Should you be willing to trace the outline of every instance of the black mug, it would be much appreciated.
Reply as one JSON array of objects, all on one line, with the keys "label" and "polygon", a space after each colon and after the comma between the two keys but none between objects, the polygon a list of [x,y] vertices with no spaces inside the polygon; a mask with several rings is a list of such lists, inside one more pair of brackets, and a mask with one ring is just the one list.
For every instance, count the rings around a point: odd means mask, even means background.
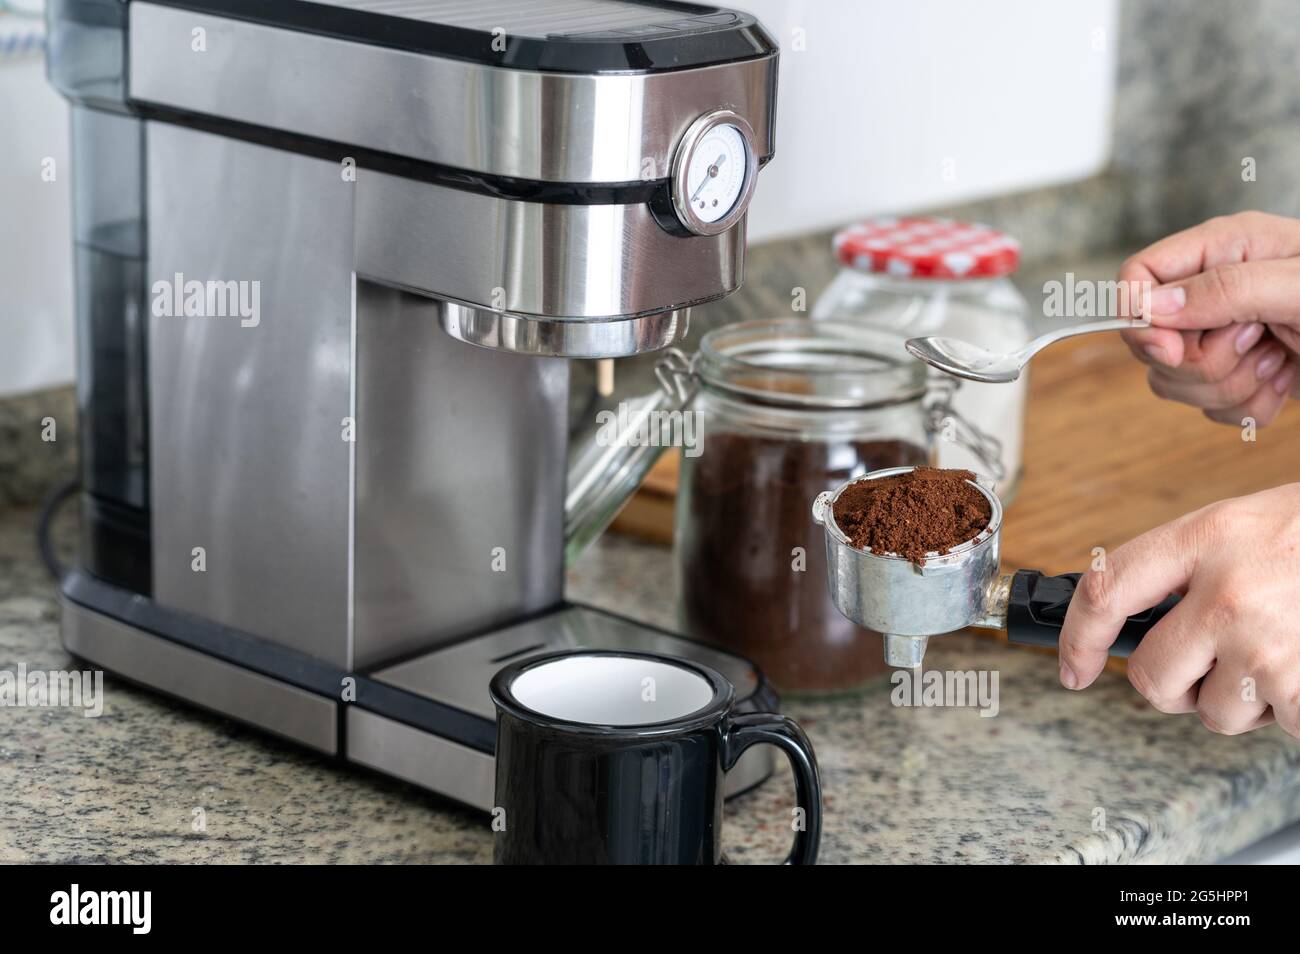
[{"label": "black mug", "polygon": [[802,825],[795,825],[794,844],[786,863],[815,864],[821,830],[821,791],[814,751],[804,732],[791,720],[774,713],[734,714],[734,688],[719,672],[691,661],[650,653],[576,650],[538,656],[506,666],[492,679],[491,694],[497,710],[495,841],[494,861],[499,864],[725,864],[721,843],[724,774],[752,744],[765,743],[784,749],[793,768]]}]

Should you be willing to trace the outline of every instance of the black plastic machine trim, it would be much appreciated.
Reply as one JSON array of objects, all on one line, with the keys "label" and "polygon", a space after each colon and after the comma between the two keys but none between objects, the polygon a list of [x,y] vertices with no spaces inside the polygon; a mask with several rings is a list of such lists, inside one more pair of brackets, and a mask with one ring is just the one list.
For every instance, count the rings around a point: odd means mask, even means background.
[{"label": "black plastic machine trim", "polygon": [[[61,587],[64,597],[77,605],[124,624],[229,663],[338,702],[341,707],[352,705],[490,755],[495,751],[496,721],[375,680],[364,674],[346,671],[303,653],[262,640],[247,633],[190,614],[160,606],[152,599],[97,579],[76,568],[64,577]],[[780,700],[760,671],[755,690],[741,701],[756,711],[775,711]],[[582,605],[582,609],[668,635],[681,636],[598,608]],[[357,690],[354,703],[341,699],[344,678],[353,678]],[[553,613],[578,604],[563,603]],[[340,737],[340,752],[346,740]]]},{"label": "black plastic machine trim", "polygon": [[[491,755],[495,748],[495,722],[463,710],[378,682],[365,675],[340,669],[313,657],[205,619],[161,606],[148,598],[94,578],[80,570],[73,570],[63,579],[62,594],[73,603],[137,629],[345,705],[354,705]],[[355,679],[356,702],[342,701],[343,679]]]},{"label": "black plastic machine trim", "polygon": [[[595,75],[613,72],[655,73],[775,56],[778,48],[752,16],[715,7],[625,0],[655,9],[681,10],[682,20],[660,25],[661,36],[636,39],[590,35],[509,38],[505,54],[492,51],[493,34],[430,22],[302,0],[146,0],[151,3],[339,38],[508,68]],[[669,179],[593,183],[541,181],[466,170],[345,143],[126,98],[121,104],[135,115],[336,162],[351,156],[361,168],[504,199],[564,205],[649,205],[669,230],[682,230],[673,216],[661,217],[658,211],[671,208]],[[126,4],[101,0],[61,0],[52,13],[52,30],[71,25],[113,28],[121,31],[125,63]],[[78,89],[60,87],[73,100],[83,95]],[[760,157],[760,165],[769,162],[771,154]]]},{"label": "black plastic machine trim", "polygon": [[203,131],[337,163],[351,157],[362,172],[369,170],[504,199],[550,204],[581,205],[636,205],[651,202],[659,193],[668,194],[668,179],[613,183],[579,183],[542,181],[475,172],[321,138],[138,101],[130,101],[131,111],[141,117]]},{"label": "black plastic machine trim", "polygon": [[653,10],[681,12],[678,19],[606,31],[538,36],[511,34],[509,17],[503,17],[501,34],[362,9],[298,0],[147,0],[154,3],[332,37],[505,68],[549,72],[593,74],[614,73],[656,73],[721,64],[772,55],[777,46],[752,15],[708,5],[632,0],[624,1]]}]

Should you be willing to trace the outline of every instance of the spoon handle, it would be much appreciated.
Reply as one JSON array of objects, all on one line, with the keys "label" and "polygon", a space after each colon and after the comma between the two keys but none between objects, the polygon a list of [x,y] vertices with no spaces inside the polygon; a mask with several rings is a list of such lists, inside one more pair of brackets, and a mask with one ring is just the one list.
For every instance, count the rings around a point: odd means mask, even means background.
[{"label": "spoon handle", "polygon": [[1148,319],[1109,319],[1100,321],[1069,325],[1035,338],[1027,345],[1016,353],[1022,364],[1042,349],[1054,343],[1074,336],[1096,332],[1144,328],[1151,326]]}]

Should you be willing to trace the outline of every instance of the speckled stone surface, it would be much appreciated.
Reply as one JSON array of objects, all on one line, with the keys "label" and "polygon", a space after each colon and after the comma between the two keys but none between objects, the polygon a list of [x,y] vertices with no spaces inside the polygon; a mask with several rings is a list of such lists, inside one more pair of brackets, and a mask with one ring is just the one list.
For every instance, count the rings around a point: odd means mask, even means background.
[{"label": "speckled stone surface", "polygon": [[[110,677],[106,678],[104,713],[91,719],[72,709],[0,707],[0,862],[210,862],[235,863],[488,862],[491,857],[491,836],[485,819],[417,789],[312,754]],[[32,671],[76,667],[59,643],[56,592],[35,552],[33,511],[0,511],[0,670],[14,671],[21,661]],[[194,830],[200,816],[205,830]]]},{"label": "speckled stone surface", "polygon": [[0,508],[38,503],[49,489],[75,473],[77,456],[77,418],[75,393],[73,387],[61,387],[30,394],[0,398]]},{"label": "speckled stone surface", "polygon": [[[1043,862],[1200,861],[1218,858],[1300,817],[1300,746],[1275,728],[1232,739],[1209,735],[1194,717],[1165,717],[1145,707],[1123,680],[1109,675],[1083,695],[1058,688],[1054,659],[961,635],[938,640],[928,659],[931,667],[998,670],[1001,713],[987,720],[972,709],[909,709],[892,707],[885,681],[852,699],[789,700],[784,708],[807,729],[818,751],[825,790],[824,862]],[[492,836],[485,818],[410,787],[312,754],[108,677],[104,715],[90,719],[71,709],[0,708],[0,861],[355,862],[489,862]],[[66,668],[72,664],[59,645],[55,594],[34,552],[32,511],[0,512],[0,670]],[[582,559],[571,577],[571,595],[662,626],[673,624],[671,555],[663,548],[607,537]],[[730,860],[746,863],[779,860],[790,838],[791,789],[783,772],[728,806],[723,840]]]}]

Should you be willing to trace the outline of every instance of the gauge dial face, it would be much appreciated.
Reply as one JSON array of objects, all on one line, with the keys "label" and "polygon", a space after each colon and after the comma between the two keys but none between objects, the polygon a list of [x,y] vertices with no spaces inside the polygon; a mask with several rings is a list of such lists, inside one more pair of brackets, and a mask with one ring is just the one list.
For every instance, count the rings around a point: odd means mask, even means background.
[{"label": "gauge dial face", "polygon": [[734,125],[723,123],[708,130],[695,146],[684,175],[684,203],[688,205],[693,215],[705,223],[716,223],[730,213],[739,199],[745,187],[749,159],[744,136]]}]

